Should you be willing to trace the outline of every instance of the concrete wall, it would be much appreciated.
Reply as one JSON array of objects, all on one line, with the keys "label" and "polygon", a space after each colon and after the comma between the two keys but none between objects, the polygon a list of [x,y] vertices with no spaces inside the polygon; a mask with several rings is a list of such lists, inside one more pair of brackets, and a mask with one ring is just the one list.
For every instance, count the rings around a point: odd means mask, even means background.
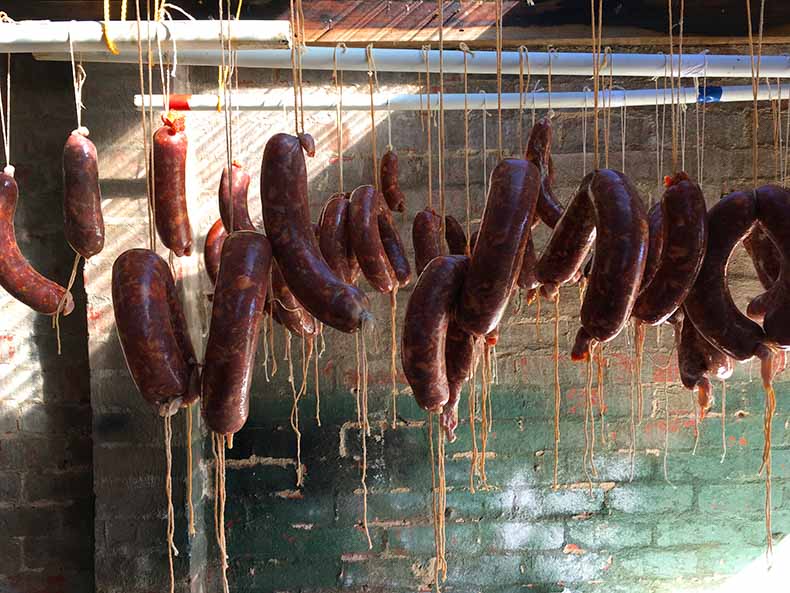
[{"label": "concrete wall", "polygon": [[[448,447],[448,591],[490,591],[653,591],[709,589],[762,557],[762,484],[759,476],[762,393],[747,364],[728,382],[727,457],[722,464],[719,406],[703,424],[695,455],[692,397],[680,387],[675,362],[662,371],[673,345],[670,330],[649,330],[642,380],[645,393],[644,422],[639,426],[634,479],[630,481],[630,344],[624,335],[608,347],[606,444],[597,443],[598,476],[589,494],[582,469],[585,369],[566,356],[578,324],[578,290],[563,290],[560,324],[563,412],[559,491],[552,490],[552,323],[545,303],[536,336],[536,307],[510,308],[502,328],[487,469],[491,491],[468,493],[470,437],[464,395],[458,441]],[[68,574],[89,580],[95,557],[95,590],[145,593],[167,587],[162,423],[142,401],[128,376],[114,329],[109,287],[111,262],[125,249],[146,244],[147,217],[139,114],[129,108],[138,84],[135,67],[87,65],[84,119],[99,150],[107,236],[106,250],[85,266],[87,301],[63,326],[76,340],[60,359],[54,356],[52,335],[46,324],[6,297],[2,305],[30,323],[29,329],[4,315],[15,358],[2,361],[11,381],[25,370],[60,382],[30,389],[13,384],[3,390],[0,468],[12,486],[0,501],[0,514],[18,523],[7,557],[19,560],[0,567],[7,580]],[[277,374],[267,382],[262,351],[257,362],[250,419],[228,454],[228,534],[231,588],[238,591],[355,590],[410,591],[427,589],[431,582],[430,467],[424,414],[417,409],[401,376],[398,429],[389,428],[389,331],[387,298],[370,292],[378,322],[370,339],[372,437],[368,440],[370,551],[360,530],[359,434],[354,425],[354,339],[329,330],[320,364],[322,426],[316,426],[312,377],[300,407],[305,486],[295,488],[295,439],[290,427],[291,398],[282,328],[275,327]],[[48,65],[20,60],[15,95],[16,152],[20,183],[41,185],[39,205],[17,215],[19,231],[51,233],[36,262],[44,271],[64,281],[72,258],[60,234],[59,158],[63,140],[73,124],[68,64]],[[217,217],[216,189],[225,156],[221,114],[190,114],[190,209],[198,255],[176,261],[176,271],[197,345],[207,332],[209,286],[200,255],[206,231]],[[195,410],[193,497],[198,516],[198,536],[186,537],[184,414],[173,421],[178,590],[217,591],[217,554],[213,541],[213,467],[204,429]],[[722,191],[750,185],[751,114],[745,105],[720,105],[707,107],[704,188],[711,204]],[[411,216],[426,204],[427,168],[425,134],[417,114],[396,113],[392,118],[392,140],[399,155],[409,214],[397,218],[404,239],[410,236]],[[53,475],[52,482],[69,502],[45,503],[57,509],[59,533],[80,543],[55,547],[52,560],[30,565],[33,548],[52,528],[18,512],[20,508],[40,507],[29,486],[43,484],[66,450],[83,480],[72,488]],[[654,108],[628,109],[625,171],[637,181],[647,200],[657,197]],[[309,114],[306,129],[315,135],[320,153],[308,162],[313,216],[338,185],[333,113]],[[582,113],[560,113],[554,118],[558,195],[566,202],[583,172]],[[270,134],[293,128],[292,113],[244,114],[234,122],[236,155],[257,179],[263,147]],[[784,534],[790,527],[787,409],[780,377],[778,414],[774,426],[774,530]],[[358,113],[345,116],[345,189],[372,180],[368,115]],[[447,114],[447,210],[463,221],[465,206],[462,115]],[[482,114],[471,115],[472,200],[475,219],[483,212]],[[61,397],[76,393],[64,406],[80,417],[34,435],[23,419],[37,417],[28,409],[40,398],[46,418],[55,417]],[[173,88],[179,92],[212,92],[215,70],[180,67]],[[239,78],[241,92],[261,88],[287,92],[289,73],[242,71]],[[742,252],[731,267],[730,284],[740,304],[759,291]],[[762,178],[773,175],[771,115],[764,107],[760,126]],[[694,108],[688,111],[686,169],[696,175]],[[383,90],[414,90],[415,76],[380,74]],[[621,168],[619,112],[612,115],[610,166]],[[509,112],[504,121],[506,152],[518,152],[517,116]],[[330,93],[328,73],[307,72],[305,92]],[[487,171],[496,164],[496,115],[487,118]],[[366,92],[367,76],[346,74],[347,91]],[[254,180],[249,194],[253,221],[260,222],[259,186]],[[386,114],[379,114],[377,144],[380,154],[387,142]],[[473,77],[470,89],[496,90],[491,77]],[[297,385],[301,378],[301,342],[292,341]],[[34,257],[43,242],[32,233],[22,248]],[[554,79],[555,88],[578,88],[579,80]],[[88,501],[71,522],[65,514],[84,498]],[[460,76],[447,76],[447,91],[459,89]],[[399,293],[400,320],[411,290]],[[96,512],[90,513],[91,467]],[[77,349],[91,360],[78,367]],[[541,229],[535,241],[541,247],[548,233]],[[670,447],[664,476],[665,433]],[[21,132],[36,129],[35,143]],[[671,143],[667,110],[666,147]],[[528,131],[532,113],[523,116]]]}]

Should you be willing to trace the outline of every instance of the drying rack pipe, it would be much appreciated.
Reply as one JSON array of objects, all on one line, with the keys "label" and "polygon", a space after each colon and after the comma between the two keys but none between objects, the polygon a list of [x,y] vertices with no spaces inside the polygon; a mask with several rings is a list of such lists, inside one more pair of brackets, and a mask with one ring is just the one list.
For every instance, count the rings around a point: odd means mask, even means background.
[{"label": "drying rack pipe", "polygon": [[[109,21],[106,32],[121,52],[121,56],[115,56],[106,50],[102,23],[94,21],[34,21],[0,22],[0,53],[20,53],[53,52],[63,59],[69,60],[69,36],[76,52],[103,52],[114,58],[137,55],[137,21]],[[149,29],[151,41],[156,42],[157,36],[163,45],[170,45],[175,39],[177,49],[187,51],[220,49],[220,25],[226,33],[228,22],[187,20],[169,21],[142,21],[140,30],[143,42],[147,43]],[[289,46],[290,34],[290,23],[286,21],[239,20],[230,22],[230,34],[235,48],[281,48]]]},{"label": "drying rack pipe", "polygon": [[[601,56],[601,74],[617,76],[661,77],[673,74],[685,78],[703,77],[718,78],[752,78],[751,60],[749,55],[682,54],[671,61],[669,55],[612,53]],[[565,76],[591,76],[593,72],[593,57],[591,53],[553,52],[528,52],[529,65],[524,55],[524,71],[536,75],[547,75],[550,61],[552,75]],[[302,68],[309,70],[333,70],[334,57],[337,52],[338,68],[350,71],[368,71],[367,57],[363,48],[336,49],[332,47],[308,46],[302,54]],[[422,50],[373,48],[373,58],[378,72],[425,72],[425,59]],[[238,66],[252,68],[291,69],[291,55],[289,50],[247,50],[238,52]],[[761,56],[760,77],[772,79],[790,77],[790,55],[777,56]],[[222,64],[222,55],[218,48],[200,51],[178,51],[178,63],[186,65],[217,66]],[[496,74],[496,51],[474,51],[468,58],[468,74]],[[81,60],[91,62],[137,63],[137,51],[128,51],[116,56],[105,51],[97,53],[82,53]],[[462,73],[464,66],[464,52],[457,50],[444,50],[444,73]],[[502,73],[515,76],[520,70],[519,52],[507,51],[502,53]],[[35,58],[43,60],[69,60],[68,54],[48,53],[36,53]],[[439,72],[439,51],[430,50],[428,60],[431,71]],[[179,43],[179,50],[188,49]]]},{"label": "drying rack pipe", "polygon": [[[524,94],[520,102],[519,93],[502,93],[502,108],[512,110],[522,107],[526,109],[578,109],[593,106],[593,92],[534,92]],[[708,86],[704,95],[701,88],[685,87],[675,91],[675,101],[684,104],[753,101],[752,85],[736,86]],[[599,96],[599,107],[619,107],[652,106],[672,103],[671,89],[648,89],[600,91]],[[244,111],[280,111],[293,108],[293,93],[289,91],[245,92],[234,94],[233,109]],[[374,96],[373,106],[376,111],[415,111],[424,109],[427,104],[425,95],[413,94],[386,95],[381,93]],[[170,109],[192,111],[218,111],[218,95],[170,95]],[[305,95],[303,107],[306,111],[334,111],[336,106],[335,100],[323,94]],[[493,93],[469,93],[468,98],[468,108],[474,110],[495,110],[497,106],[497,95]],[[757,100],[790,99],[790,85],[760,85]],[[343,111],[369,111],[370,100],[367,94],[352,95],[346,94],[343,99]],[[151,102],[148,96],[135,95],[134,104],[138,110],[151,104],[156,109],[164,109],[164,95],[153,95]],[[464,94],[446,93],[444,99],[444,110],[464,110]],[[438,109],[438,94],[432,94],[430,104],[433,110]]]}]

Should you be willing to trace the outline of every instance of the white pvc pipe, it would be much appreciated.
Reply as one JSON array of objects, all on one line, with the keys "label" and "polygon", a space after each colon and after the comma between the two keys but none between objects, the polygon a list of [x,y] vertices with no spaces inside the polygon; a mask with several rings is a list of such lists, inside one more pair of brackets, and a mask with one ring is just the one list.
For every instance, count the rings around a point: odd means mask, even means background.
[{"label": "white pvc pipe", "polygon": [[[585,107],[592,108],[594,103],[594,92],[537,92],[524,94],[521,100],[518,93],[502,93],[502,108],[509,110],[522,108],[529,109],[577,109]],[[599,93],[599,107],[646,106],[669,104],[673,102],[671,89],[648,89],[603,91]],[[725,87],[709,86],[705,95],[693,87],[684,87],[675,91],[674,101],[683,104],[753,101],[753,93],[751,85]],[[277,92],[242,93],[233,95],[232,108],[244,111],[276,111],[293,108],[293,93],[289,90]],[[374,109],[378,111],[414,111],[427,107],[427,96],[416,94],[400,94],[388,96],[380,94],[374,96]],[[192,111],[217,111],[218,102],[217,95],[170,95],[170,109]],[[304,110],[309,111],[333,111],[337,108],[334,96],[322,94],[314,96],[304,96]],[[492,111],[497,109],[497,95],[493,93],[474,93],[468,95],[468,108],[472,110],[486,109]],[[370,98],[361,92],[352,96],[344,95],[343,102],[343,111],[368,111],[370,107]],[[761,85],[758,90],[758,100],[776,99],[781,98],[790,99],[790,85],[774,86]],[[153,102],[147,96],[135,95],[134,103],[137,110],[152,104],[155,109],[164,109],[164,95],[153,95]],[[449,110],[464,110],[464,94],[449,93],[444,95],[444,109]],[[439,94],[431,94],[430,106],[434,110],[438,110]]]},{"label": "white pvc pipe", "polygon": [[[635,54],[616,53],[601,57],[601,75],[658,77],[673,74],[681,77],[752,78],[750,55],[726,55],[686,54],[674,57],[674,62],[665,54]],[[502,53],[502,73],[509,75],[519,74],[521,65],[525,74],[548,75],[550,61],[552,75],[591,76],[593,72],[593,56],[589,53],[555,52],[531,52],[527,54],[508,51]],[[340,70],[367,71],[369,67],[364,48],[336,49],[332,47],[309,46],[302,54],[302,68],[310,70],[333,70],[335,53]],[[382,72],[425,72],[425,54],[421,50],[403,49],[372,49],[375,70]],[[238,52],[239,67],[291,69],[291,55],[289,50],[251,50]],[[760,63],[760,78],[790,78],[790,56],[762,56]],[[496,70],[496,53],[492,51],[476,51],[468,55],[467,66],[469,74],[494,74]],[[216,50],[201,51],[178,51],[178,62],[185,65],[217,66],[222,63],[221,53]],[[81,55],[83,61],[137,63],[137,53],[124,52],[119,57],[105,52]],[[449,73],[462,73],[464,69],[464,52],[457,50],[444,50],[444,72]],[[439,71],[439,51],[433,50],[427,53],[431,72]],[[53,60],[68,59],[68,55],[36,54],[36,59]]]},{"label": "white pvc pipe", "polygon": [[[108,52],[101,23],[92,21],[38,21],[0,22],[0,53],[59,52],[62,57],[69,58],[69,37],[76,52],[106,52],[108,56],[115,57]],[[154,44],[158,38],[170,51],[174,39],[178,50],[220,50],[220,21],[171,20],[158,22],[143,21],[139,29],[146,50],[149,37]],[[240,20],[230,22],[230,34],[235,48],[288,48],[290,36],[290,26],[288,21],[266,21]],[[109,21],[107,29],[108,34],[119,50],[129,56],[134,54],[136,63],[138,31],[136,20],[126,21]],[[228,22],[222,22],[223,35],[227,36]]]}]

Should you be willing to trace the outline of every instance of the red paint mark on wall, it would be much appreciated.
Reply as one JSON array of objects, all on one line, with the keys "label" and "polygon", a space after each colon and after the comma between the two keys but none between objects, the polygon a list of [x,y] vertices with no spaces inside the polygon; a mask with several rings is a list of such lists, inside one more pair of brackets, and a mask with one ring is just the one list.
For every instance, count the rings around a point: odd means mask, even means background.
[{"label": "red paint mark on wall", "polygon": [[0,363],[10,363],[14,357],[15,354],[14,335],[0,335]]}]

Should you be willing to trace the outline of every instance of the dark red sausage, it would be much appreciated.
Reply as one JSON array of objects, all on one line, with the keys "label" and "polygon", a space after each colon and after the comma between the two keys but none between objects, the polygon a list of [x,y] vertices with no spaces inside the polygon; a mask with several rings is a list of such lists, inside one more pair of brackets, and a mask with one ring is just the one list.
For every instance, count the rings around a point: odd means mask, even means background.
[{"label": "dark red sausage", "polygon": [[552,299],[561,285],[569,283],[580,269],[595,239],[595,225],[593,205],[587,190],[594,173],[589,173],[582,181],[577,192],[571,200],[553,232],[538,261],[536,269],[537,278],[543,286],[541,291]]},{"label": "dark red sausage", "polygon": [[658,201],[648,210],[648,229],[649,239],[647,256],[640,291],[645,289],[653,279],[657,270],[662,253],[664,234],[663,223],[662,202]]},{"label": "dark red sausage", "polygon": [[680,172],[670,179],[661,201],[663,238],[661,257],[653,279],[642,291],[634,305],[633,317],[651,325],[657,325],[666,321],[683,302],[694,284],[704,256],[708,230],[705,200],[699,185],[691,181],[686,173]]},{"label": "dark red sausage", "polygon": [[449,215],[445,217],[445,238],[450,254],[455,255],[465,255],[467,251],[467,243],[465,231],[460,223],[455,217]]},{"label": "dark red sausage", "polygon": [[753,193],[735,192],[724,197],[708,211],[708,242],[702,266],[697,279],[685,302],[686,316],[703,336],[722,352],[739,361],[747,360],[756,355],[763,359],[767,354],[763,343],[765,338],[762,328],[740,312],[732,299],[727,286],[727,265],[735,247],[751,229],[756,219],[756,200]]},{"label": "dark red sausage", "polygon": [[336,193],[331,196],[324,205],[319,221],[319,247],[324,258],[334,273],[345,282],[351,284],[356,280],[355,271],[359,269],[351,245],[348,221],[349,200],[344,193]]},{"label": "dark red sausage", "polygon": [[292,333],[299,336],[315,334],[317,330],[314,318],[308,313],[291,292],[285,281],[278,265],[273,260],[271,268],[271,291],[272,311],[274,319],[283,325]]},{"label": "dark red sausage", "polygon": [[387,150],[381,158],[380,167],[380,175],[382,192],[387,204],[392,211],[403,212],[405,208],[405,197],[400,188],[398,177],[399,168],[398,163],[398,158],[395,152],[391,150]]},{"label": "dark red sausage", "polygon": [[247,199],[250,182],[250,176],[237,161],[233,161],[231,185],[229,190],[227,167],[223,168],[218,192],[220,216],[226,229],[234,230],[256,230],[249,216]]},{"label": "dark red sausage", "polygon": [[157,231],[164,245],[178,256],[190,255],[192,251],[192,232],[188,214],[186,198],[186,179],[185,172],[188,141],[184,131],[185,123],[184,116],[174,112],[162,116],[163,125],[153,135],[153,172],[154,178],[153,191],[155,210],[155,222]]},{"label": "dark red sausage", "polygon": [[221,252],[223,243],[228,234],[221,219],[218,219],[212,226],[207,234],[204,249],[204,260],[205,268],[213,286],[216,282],[219,269]]},{"label": "dark red sausage", "polygon": [[537,199],[540,176],[537,167],[525,160],[505,159],[498,164],[491,175],[489,191],[477,241],[472,255],[469,272],[466,277],[457,313],[459,326],[468,333],[477,336],[483,336],[491,331],[499,324],[520,271],[524,251],[529,235]]},{"label": "dark red sausage", "polygon": [[199,369],[171,272],[166,262],[154,252],[147,249],[131,249],[121,254],[112,265],[112,295],[114,315],[123,353],[131,376],[142,396],[163,414],[171,414],[173,405],[187,403],[196,398]]},{"label": "dark red sausage", "polygon": [[474,338],[460,329],[454,319],[451,319],[448,326],[445,348],[445,358],[449,397],[440,415],[440,424],[445,432],[449,442],[455,441],[455,430],[458,424],[458,406],[463,385],[470,377],[474,362],[475,344]]},{"label": "dark red sausage", "polygon": [[426,265],[434,258],[442,254],[441,231],[441,218],[433,209],[426,208],[415,215],[413,223],[412,232],[412,237],[415,254],[415,266],[418,275],[421,274]]},{"label": "dark red sausage", "polygon": [[363,274],[373,288],[382,293],[389,293],[399,284],[383,246],[379,229],[380,196],[372,185],[363,185],[354,190],[349,201],[349,216],[348,223],[352,229],[351,236],[352,247]]},{"label": "dark red sausage", "polygon": [[302,144],[298,137],[280,133],[275,135],[268,141],[264,152],[261,173],[261,195],[264,225],[275,256],[288,286],[294,295],[309,313],[325,324],[345,332],[356,332],[370,316],[368,299],[361,290],[344,282],[334,274],[322,256],[312,228],[308,203],[307,176]]},{"label": "dark red sausage", "polygon": [[743,244],[752,261],[760,282],[766,290],[770,289],[779,275],[781,264],[779,253],[775,246],[761,225],[757,223],[743,240]]},{"label": "dark red sausage", "polygon": [[536,270],[537,264],[537,259],[532,238],[532,233],[530,232],[526,244],[517,282],[519,287],[528,291],[537,288],[540,284],[537,278]]},{"label": "dark red sausage", "polygon": [[551,121],[549,117],[543,117],[534,124],[530,134],[525,158],[537,166],[541,174],[541,180],[540,191],[536,208],[536,216],[553,230],[563,213],[563,208],[556,199],[553,193],[552,187],[554,183],[554,169],[551,155],[552,131]]},{"label": "dark red sausage", "polygon": [[775,185],[768,185],[756,189],[757,211],[758,218],[767,235],[776,247],[781,263],[780,272],[769,292],[772,296],[768,300],[764,317],[763,326],[767,340],[784,348],[790,348],[790,191]]},{"label": "dark red sausage", "polygon": [[231,233],[224,243],[219,274],[214,295],[211,320],[202,375],[202,413],[210,430],[220,434],[233,434],[242,428],[249,413],[249,394],[271,263],[271,248],[267,239],[260,233],[242,230]]},{"label": "dark red sausage", "polygon": [[72,295],[63,287],[39,274],[22,255],[16,242],[14,218],[18,197],[18,187],[13,177],[13,167],[7,167],[0,175],[0,285],[16,299],[38,312],[48,315],[55,315],[64,296],[65,300],[61,314],[66,315],[70,314],[74,307]]},{"label": "dark red sausage", "polygon": [[713,375],[722,380],[731,376],[733,369],[732,361],[727,355],[717,349],[700,334],[689,320],[685,319],[681,324],[680,338],[677,344],[678,367],[683,385],[690,390],[699,389],[698,397],[701,413],[703,417],[713,403],[711,393],[711,386],[708,375]]},{"label": "dark red sausage", "polygon": [[580,314],[581,324],[590,336],[600,342],[606,342],[619,334],[630,316],[639,290],[647,256],[648,236],[647,216],[641,199],[636,189],[624,175],[612,170],[603,169],[595,171],[589,186],[589,196],[593,205],[596,231],[595,246],[595,255]]},{"label": "dark red sausage", "polygon": [[429,412],[441,412],[450,398],[446,362],[446,352],[447,334],[453,306],[458,300],[464,276],[469,266],[469,258],[462,256],[437,256],[427,265],[414,287],[406,309],[401,348],[402,363],[406,378],[420,407]]},{"label": "dark red sausage", "polygon": [[392,268],[400,288],[407,286],[411,280],[412,274],[411,267],[406,252],[390,211],[385,205],[381,204],[379,208],[378,223],[380,238],[389,263]]},{"label": "dark red sausage", "polygon": [[64,223],[64,232],[67,240],[74,250],[86,259],[100,252],[104,245],[105,232],[102,212],[96,147],[87,137],[88,131],[85,127],[72,131],[63,149]]}]

